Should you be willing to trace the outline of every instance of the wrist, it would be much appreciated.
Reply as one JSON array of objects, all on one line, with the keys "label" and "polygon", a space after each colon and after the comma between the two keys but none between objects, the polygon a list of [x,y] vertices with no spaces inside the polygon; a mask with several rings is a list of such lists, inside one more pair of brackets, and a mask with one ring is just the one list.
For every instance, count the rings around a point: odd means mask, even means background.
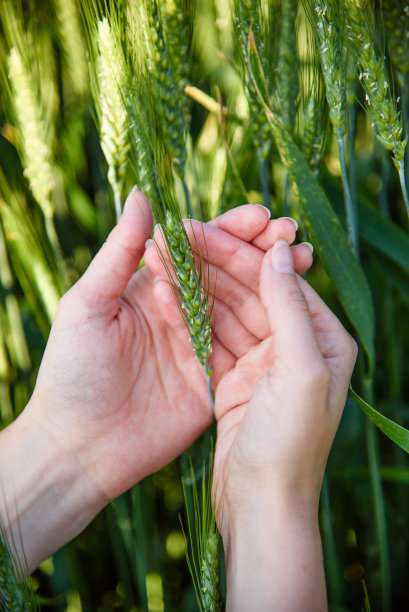
[{"label": "wrist", "polygon": [[224,530],[223,539],[225,549],[228,592],[227,611],[239,612],[250,609],[265,610],[277,609],[284,612],[302,609],[306,611],[319,612],[326,610],[326,596],[321,545],[319,530],[317,509],[315,505],[307,504],[293,496],[282,495],[268,498],[260,496],[253,499],[245,510],[236,512]]},{"label": "wrist", "polygon": [[0,434],[1,495],[0,502],[0,517],[9,545],[13,541],[13,547],[21,562],[25,561],[28,571],[32,571],[39,563],[83,530],[86,526],[104,506],[102,498],[97,489],[93,487],[79,457],[63,448],[35,419],[28,405],[22,415]]}]

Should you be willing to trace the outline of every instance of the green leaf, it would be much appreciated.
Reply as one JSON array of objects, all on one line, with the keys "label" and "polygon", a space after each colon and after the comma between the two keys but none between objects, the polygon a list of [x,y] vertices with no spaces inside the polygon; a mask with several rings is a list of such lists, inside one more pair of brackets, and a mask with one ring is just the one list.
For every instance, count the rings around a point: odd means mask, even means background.
[{"label": "green leaf", "polygon": [[409,431],[381,414],[368,404],[350,387],[349,390],[350,394],[361,409],[378,428],[396,444],[408,453],[409,453]]}]

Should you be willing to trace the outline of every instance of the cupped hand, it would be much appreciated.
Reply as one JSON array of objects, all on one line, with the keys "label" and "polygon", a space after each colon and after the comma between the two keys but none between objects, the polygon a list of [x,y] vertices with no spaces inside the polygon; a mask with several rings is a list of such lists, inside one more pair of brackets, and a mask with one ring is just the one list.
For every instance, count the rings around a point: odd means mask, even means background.
[{"label": "cupped hand", "polygon": [[221,381],[216,391],[215,406],[218,429],[214,469],[214,498],[223,538],[228,541],[230,531],[238,521],[245,525],[254,517],[258,521],[265,507],[264,514],[273,517],[272,508],[285,506],[288,517],[297,508],[316,515],[321,484],[327,459],[344,406],[349,382],[356,357],[356,344],[335,316],[307,283],[295,273],[291,252],[287,244],[280,240],[263,258],[260,280],[260,296],[268,321],[270,333],[238,360],[235,366]]},{"label": "cupped hand", "polygon": [[[191,443],[212,422],[214,415],[207,394],[205,378],[195,356],[168,283],[156,282],[152,271],[166,278],[163,267],[156,271],[160,259],[151,245],[145,254],[145,262],[151,266],[136,271],[151,231],[152,218],[147,199],[140,193],[134,192],[127,202],[123,216],[85,274],[61,300],[50,335],[33,396],[25,412],[26,422],[32,420],[57,444],[67,457],[75,458],[89,474],[101,506],[147,475],[169,462]],[[224,282],[216,282],[216,334],[214,344],[214,387],[235,364],[238,356],[267,331],[266,319],[262,310],[255,327],[250,324],[245,304],[256,295],[263,249],[279,236],[291,242],[296,231],[291,221],[269,222],[266,209],[255,206],[246,206],[221,217],[199,233],[206,241],[206,255],[215,274],[216,267]],[[297,247],[294,255],[302,271],[312,263],[307,248]],[[222,322],[220,334],[218,320]]]}]

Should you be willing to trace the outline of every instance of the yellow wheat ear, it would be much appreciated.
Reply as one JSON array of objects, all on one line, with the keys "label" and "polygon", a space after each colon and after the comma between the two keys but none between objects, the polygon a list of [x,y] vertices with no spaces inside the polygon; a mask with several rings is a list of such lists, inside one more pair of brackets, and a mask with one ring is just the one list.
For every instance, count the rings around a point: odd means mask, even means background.
[{"label": "yellow wheat ear", "polygon": [[99,72],[98,76],[99,86],[100,122],[101,146],[108,164],[108,180],[114,192],[115,208],[116,216],[118,221],[122,211],[122,195],[126,173],[130,148],[129,136],[128,132],[129,120],[124,101],[126,93],[126,69],[122,50],[108,20],[104,18],[98,25]]},{"label": "yellow wheat ear", "polygon": [[35,94],[36,89],[31,75],[24,64],[22,56],[17,48],[13,47],[10,51],[8,61],[9,77],[13,88],[15,111],[21,136],[21,144],[24,156],[25,174],[34,197],[40,206],[46,219],[53,216],[51,200],[51,194],[54,187],[54,180],[52,170],[52,156],[51,149],[47,144],[45,135],[46,127],[40,113],[40,106]]}]

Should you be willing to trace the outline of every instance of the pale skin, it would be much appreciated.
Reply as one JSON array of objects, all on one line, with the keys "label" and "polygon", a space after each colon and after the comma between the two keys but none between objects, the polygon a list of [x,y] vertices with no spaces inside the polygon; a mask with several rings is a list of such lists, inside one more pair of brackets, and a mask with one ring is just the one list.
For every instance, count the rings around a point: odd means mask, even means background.
[{"label": "pale skin", "polygon": [[[0,507],[3,523],[9,525],[8,538],[14,537],[19,555],[18,530],[23,542],[29,571],[82,530],[107,503],[147,475],[169,462],[198,437],[214,419],[203,373],[195,357],[155,246],[146,242],[151,233],[151,216],[147,200],[138,191],[130,195],[123,217],[82,278],[60,302],[32,398],[20,417],[0,435],[0,458],[3,499]],[[325,602],[316,508],[323,469],[341,412],[356,351],[352,340],[308,286],[301,285],[310,309],[299,309],[300,321],[312,316],[305,350],[294,356],[284,341],[276,346],[277,329],[273,328],[271,298],[285,311],[291,296],[268,280],[272,267],[270,249],[280,239],[281,250],[295,239],[295,225],[288,219],[269,221],[265,208],[247,205],[224,215],[204,228],[211,279],[217,275],[214,310],[215,331],[212,386],[216,396],[215,411],[219,424],[215,469],[217,483],[216,502],[222,510],[221,529],[226,550],[230,610],[251,609],[243,604],[250,595],[240,578],[244,561],[265,554],[264,550],[253,551],[259,517],[270,508],[281,527],[279,534],[289,533],[282,547],[290,565],[296,542],[298,562],[300,539],[315,543],[305,547],[305,558],[319,565],[312,585],[300,587],[299,598],[307,586]],[[310,350],[326,364],[330,359],[324,337],[341,342],[339,359],[312,371],[325,373],[324,390],[313,390],[318,378],[310,379],[300,361],[302,355],[311,363]],[[297,272],[301,274],[312,264],[309,246],[297,245],[289,250]],[[280,587],[273,596],[265,584],[257,609],[274,609],[274,601],[284,601]],[[308,428],[310,412],[324,420],[319,432]],[[282,405],[289,407],[288,384],[291,389],[291,410],[296,409],[297,419],[283,414]],[[147,266],[134,274],[142,254]],[[269,436],[280,441],[280,446],[266,443]],[[269,558],[266,568],[269,576],[275,560]],[[276,532],[269,533],[276,543],[269,552],[277,550]],[[307,479],[298,476],[300,461]],[[242,533],[241,522],[246,521],[247,535]],[[261,432],[265,435],[261,447],[257,441]],[[337,322],[338,336],[330,330]],[[250,591],[255,583],[246,579]],[[154,237],[160,246],[160,231]],[[255,447],[263,451],[257,459]],[[295,341],[304,345],[303,335]],[[188,233],[196,227],[188,223]],[[274,405],[279,413],[271,416]]]}]

